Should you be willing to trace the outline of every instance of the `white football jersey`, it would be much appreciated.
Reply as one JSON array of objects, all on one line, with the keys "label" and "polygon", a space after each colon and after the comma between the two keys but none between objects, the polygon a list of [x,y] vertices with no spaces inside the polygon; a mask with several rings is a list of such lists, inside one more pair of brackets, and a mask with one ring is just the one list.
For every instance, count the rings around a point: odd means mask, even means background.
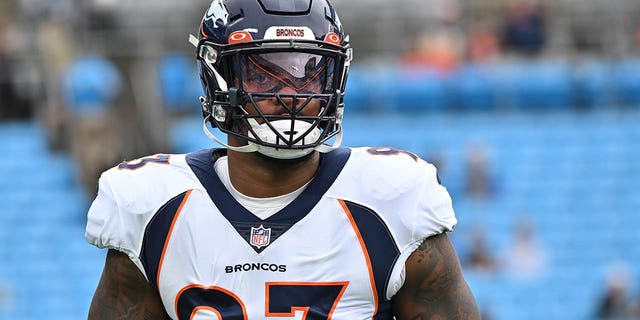
[{"label": "white football jersey", "polygon": [[341,148],[323,155],[320,167],[315,177],[298,197],[277,213],[263,220],[252,214],[233,198],[213,169],[215,160],[226,153],[225,149],[210,149],[183,155],[158,155],[122,164],[104,173],[100,178],[98,194],[89,211],[86,238],[88,242],[101,248],[110,248],[126,253],[160,294],[167,313],[174,319],[214,319],[235,320],[258,319],[392,319],[391,299],[403,284],[405,260],[424,238],[454,229],[456,222],[449,194],[439,183],[435,167],[410,153],[388,148]]}]

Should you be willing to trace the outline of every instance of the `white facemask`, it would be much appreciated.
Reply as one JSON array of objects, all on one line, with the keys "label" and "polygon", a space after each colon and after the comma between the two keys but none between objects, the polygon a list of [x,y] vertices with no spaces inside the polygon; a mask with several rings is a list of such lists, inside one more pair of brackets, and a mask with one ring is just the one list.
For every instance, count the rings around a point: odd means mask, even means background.
[{"label": "white facemask", "polygon": [[[206,135],[211,139],[228,149],[240,152],[258,152],[269,157],[279,159],[293,159],[302,157],[314,151],[325,153],[332,151],[340,146],[342,139],[342,129],[337,134],[333,145],[322,144],[313,148],[297,149],[286,149],[263,146],[250,142],[246,146],[237,147],[231,146],[221,141],[210,132],[207,126],[208,116],[204,121],[203,128]],[[263,141],[274,144],[279,142],[276,135],[266,123],[259,124],[254,119],[250,119],[249,122],[257,137]],[[291,127],[291,120],[278,120],[269,122],[282,136],[287,137]],[[303,135],[313,125],[304,121],[296,120],[293,127],[296,131],[293,136],[293,140]],[[296,143],[298,145],[317,141],[321,134],[320,130],[316,127],[302,140]],[[249,137],[255,137],[250,131]]]}]

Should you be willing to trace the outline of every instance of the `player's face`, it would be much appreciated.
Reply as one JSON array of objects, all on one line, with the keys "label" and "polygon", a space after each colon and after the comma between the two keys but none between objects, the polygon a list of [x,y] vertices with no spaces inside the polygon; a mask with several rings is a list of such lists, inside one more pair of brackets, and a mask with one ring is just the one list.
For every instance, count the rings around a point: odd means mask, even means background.
[{"label": "player's face", "polygon": [[259,108],[260,112],[266,115],[288,115],[292,113],[298,116],[318,116],[325,103],[322,98],[295,97],[296,94],[310,95],[323,93],[330,85],[332,78],[332,73],[328,71],[328,58],[313,54],[303,53],[280,52],[261,54],[247,55],[241,68],[242,89],[248,93],[276,93],[280,96],[259,97],[255,96],[255,105],[250,102],[245,105],[246,110],[251,114],[258,114],[255,108]]}]

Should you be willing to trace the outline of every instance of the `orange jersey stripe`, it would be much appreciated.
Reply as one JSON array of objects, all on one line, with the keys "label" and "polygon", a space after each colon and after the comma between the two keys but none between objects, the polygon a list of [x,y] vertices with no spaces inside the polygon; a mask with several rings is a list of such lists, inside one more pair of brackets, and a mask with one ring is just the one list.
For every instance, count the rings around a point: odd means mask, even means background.
[{"label": "orange jersey stripe", "polygon": [[364,241],[359,229],[349,209],[343,199],[338,199],[338,200],[351,224],[354,231],[359,241],[361,248],[366,260],[372,292],[374,300],[374,312],[372,318],[377,314],[378,310],[378,296],[370,257]]},{"label": "orange jersey stripe", "polygon": [[167,237],[165,241],[161,256],[158,267],[156,278],[156,286],[159,292],[160,284],[160,276],[163,265],[166,252],[169,243],[172,235],[175,224],[179,217],[181,212],[189,197],[193,189],[188,190],[179,206],[171,224]]}]

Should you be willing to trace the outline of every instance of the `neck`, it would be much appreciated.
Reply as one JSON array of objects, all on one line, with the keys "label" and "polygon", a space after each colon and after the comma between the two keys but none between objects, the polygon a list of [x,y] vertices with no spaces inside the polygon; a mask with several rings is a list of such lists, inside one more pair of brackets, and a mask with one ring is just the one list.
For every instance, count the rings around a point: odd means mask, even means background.
[{"label": "neck", "polygon": [[295,191],[310,181],[314,176],[320,164],[320,156],[318,152],[313,152],[306,156],[297,159],[283,160],[270,158],[256,152],[248,153],[236,152],[228,149],[228,155],[229,171],[231,182],[236,189],[241,193],[247,196],[260,198],[280,196]]}]

